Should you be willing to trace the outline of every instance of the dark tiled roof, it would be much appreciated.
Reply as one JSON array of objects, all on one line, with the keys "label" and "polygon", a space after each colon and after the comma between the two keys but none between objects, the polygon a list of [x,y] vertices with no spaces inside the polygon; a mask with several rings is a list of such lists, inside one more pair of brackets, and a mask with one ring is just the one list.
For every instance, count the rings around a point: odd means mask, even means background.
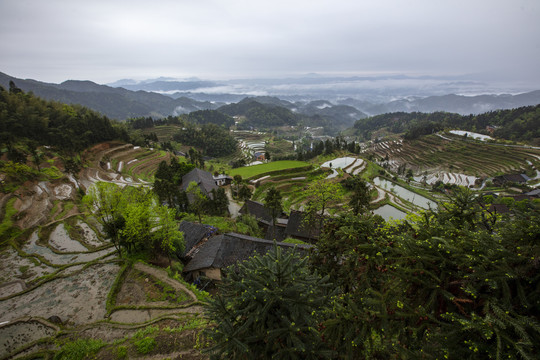
[{"label": "dark tiled roof", "polygon": [[280,225],[276,224],[274,233],[274,226],[269,226],[266,233],[265,238],[267,240],[275,240],[280,242],[281,241],[285,240],[287,236],[285,232],[286,228],[284,225]]},{"label": "dark tiled roof", "polygon": [[203,194],[211,198],[211,190],[213,189],[217,190],[218,188],[213,177],[211,173],[197,168],[196,168],[191,171],[182,177],[182,188],[185,192],[191,182],[196,182],[199,186]]},{"label": "dark tiled roof", "polygon": [[309,224],[304,221],[304,213],[296,210],[292,210],[287,225],[285,233],[286,233],[286,236],[297,237],[312,239],[316,239],[320,236],[319,222],[315,220],[315,224]]},{"label": "dark tiled roof", "polygon": [[179,230],[183,232],[184,236],[185,245],[185,249],[181,256],[185,257],[188,252],[198,243],[204,238],[210,236],[212,233],[213,227],[206,225],[190,222],[182,221],[179,226]]},{"label": "dark tiled roof", "polygon": [[540,197],[540,189],[536,189],[531,191],[527,193],[526,194],[526,195],[536,197]]},{"label": "dark tiled roof", "polygon": [[271,214],[270,210],[265,207],[262,203],[255,201],[247,200],[242,207],[239,212],[243,214],[250,214],[254,216],[257,220],[262,222],[267,225],[271,225],[273,220]]},{"label": "dark tiled roof", "polygon": [[[222,235],[214,236],[200,246],[199,251],[194,254],[192,259],[184,268],[184,273],[206,268],[224,268],[235,264],[239,261],[246,260],[255,253],[262,254],[266,254],[272,247],[274,242],[272,241],[234,233],[229,233]],[[312,246],[306,245],[297,245],[285,243],[276,243],[281,247],[292,250],[296,247],[301,251],[306,251]]]},{"label": "dark tiled roof", "polygon": [[528,181],[529,179],[526,175],[522,174],[508,174],[506,175],[498,176],[493,179],[497,181],[504,183],[505,182],[524,183]]},{"label": "dark tiled roof", "polygon": [[491,204],[489,208],[489,211],[494,212],[499,214],[503,214],[508,213],[510,212],[509,208],[506,205],[502,204]]}]

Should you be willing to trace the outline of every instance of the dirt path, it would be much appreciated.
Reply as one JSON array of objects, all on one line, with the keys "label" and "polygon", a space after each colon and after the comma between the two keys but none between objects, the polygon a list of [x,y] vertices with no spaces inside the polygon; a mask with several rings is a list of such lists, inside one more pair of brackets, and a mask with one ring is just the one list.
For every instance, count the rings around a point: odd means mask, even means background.
[{"label": "dirt path", "polygon": [[374,185],[373,185],[375,189],[376,189],[378,193],[377,198],[371,201],[370,203],[376,203],[383,200],[385,197],[385,191],[378,187]]},{"label": "dirt path", "polygon": [[192,298],[194,302],[198,301],[197,297],[192,291],[182,284],[175,280],[168,277],[167,273],[163,270],[155,268],[145,264],[137,262],[134,266],[134,268],[141,271],[149,274],[157,278],[161,281],[171,286],[177,290],[182,291],[188,294]]},{"label": "dirt path", "polygon": [[110,320],[116,323],[135,324],[145,323],[158,318],[166,316],[173,316],[177,314],[199,314],[203,313],[203,308],[199,305],[192,305],[198,301],[198,299],[194,293],[184,285],[169,277],[165,271],[142,263],[136,263],[134,266],[135,269],[148,274],[173,287],[175,290],[185,292],[192,299],[192,303],[187,305],[171,308],[153,308],[150,306],[145,309],[121,309],[114,311],[110,316]]}]

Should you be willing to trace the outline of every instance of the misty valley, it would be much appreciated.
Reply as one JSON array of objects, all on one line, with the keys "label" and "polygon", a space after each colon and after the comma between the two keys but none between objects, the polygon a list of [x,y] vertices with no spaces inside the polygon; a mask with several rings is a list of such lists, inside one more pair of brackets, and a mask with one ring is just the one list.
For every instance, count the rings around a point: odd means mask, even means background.
[{"label": "misty valley", "polygon": [[[122,80],[108,85],[73,80],[58,84],[19,79],[0,72],[0,359],[268,359],[295,359],[538,358],[540,347],[540,90],[511,94],[455,95],[478,90],[478,82],[451,83],[444,79],[429,79],[429,86],[414,88],[421,79],[304,76],[292,79],[228,81],[154,79],[147,81]],[[353,89],[369,81],[371,88]]]}]

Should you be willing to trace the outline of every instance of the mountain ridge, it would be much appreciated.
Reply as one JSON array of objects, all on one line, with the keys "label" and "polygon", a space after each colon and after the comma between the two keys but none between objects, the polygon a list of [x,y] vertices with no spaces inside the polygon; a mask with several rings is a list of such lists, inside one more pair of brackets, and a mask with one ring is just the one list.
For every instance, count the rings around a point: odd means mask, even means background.
[{"label": "mountain ridge", "polygon": [[[31,79],[19,79],[0,72],[0,84],[7,89],[10,81],[14,81],[16,85],[24,91],[31,91],[36,95],[45,99],[86,106],[111,118],[122,120],[133,117],[152,117],[159,118],[171,115],[175,116],[199,110],[215,110],[224,105],[238,102],[246,98],[252,98],[261,103],[271,103],[297,113],[308,116],[318,116],[332,123],[336,118],[341,123],[353,122],[359,118],[393,112],[433,112],[440,111],[456,113],[463,115],[478,114],[482,112],[540,104],[540,90],[531,91],[514,95],[510,94],[487,94],[470,96],[451,94],[427,96],[410,95],[388,102],[376,102],[358,98],[366,91],[359,91],[357,98],[349,97],[335,99],[336,93],[320,91],[320,98],[313,98],[313,95],[287,95],[249,96],[248,94],[226,93],[227,89],[223,84],[239,84],[238,81],[221,82],[193,79],[182,81],[169,81],[165,78],[137,82],[130,79],[119,80],[116,84],[126,83],[124,87],[114,87],[107,85],[101,85],[88,80],[68,80],[58,84],[43,82]],[[322,82],[321,78],[303,79],[304,84],[314,84],[315,81]],[[161,89],[172,93],[167,95],[152,91],[142,89]],[[173,93],[179,86],[183,86],[185,90]],[[267,81],[275,86],[279,80]],[[203,89],[208,92],[196,92]]]}]

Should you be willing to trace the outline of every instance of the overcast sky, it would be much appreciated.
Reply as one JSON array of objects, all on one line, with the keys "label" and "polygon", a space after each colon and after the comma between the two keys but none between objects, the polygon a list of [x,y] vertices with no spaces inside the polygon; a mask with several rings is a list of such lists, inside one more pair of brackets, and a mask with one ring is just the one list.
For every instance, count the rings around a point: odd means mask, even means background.
[{"label": "overcast sky", "polygon": [[490,79],[521,82],[540,82],[540,0],[532,0],[286,0],[150,0],[0,0],[0,71],[16,77],[59,83],[67,79],[88,80],[105,83],[124,78],[142,79],[162,76],[180,78],[227,79],[287,76],[314,73],[340,75],[361,74],[456,75],[473,74]]}]

